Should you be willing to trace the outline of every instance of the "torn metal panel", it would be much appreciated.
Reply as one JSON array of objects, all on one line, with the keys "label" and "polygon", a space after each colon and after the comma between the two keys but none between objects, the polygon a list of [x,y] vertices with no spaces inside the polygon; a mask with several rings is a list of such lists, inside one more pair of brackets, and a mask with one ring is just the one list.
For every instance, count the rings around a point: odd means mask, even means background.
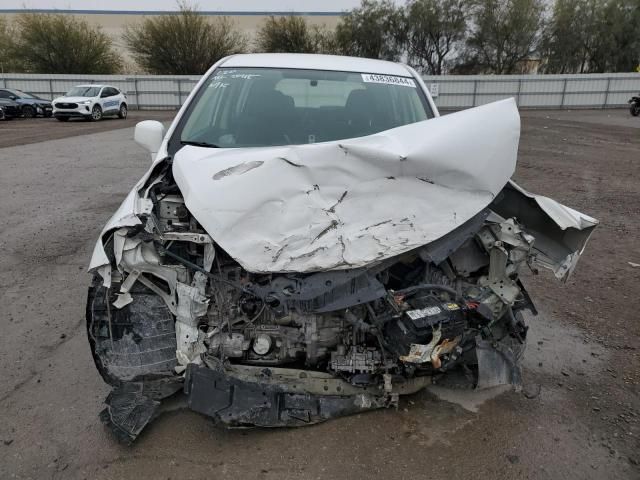
[{"label": "torn metal panel", "polygon": [[552,270],[558,279],[565,281],[570,277],[592,233],[599,222],[593,218],[559,203],[549,198],[528,192],[511,180],[492,204],[490,208],[503,217],[508,218],[514,217],[535,240],[533,244],[533,249],[537,254],[533,263],[539,266]]}]

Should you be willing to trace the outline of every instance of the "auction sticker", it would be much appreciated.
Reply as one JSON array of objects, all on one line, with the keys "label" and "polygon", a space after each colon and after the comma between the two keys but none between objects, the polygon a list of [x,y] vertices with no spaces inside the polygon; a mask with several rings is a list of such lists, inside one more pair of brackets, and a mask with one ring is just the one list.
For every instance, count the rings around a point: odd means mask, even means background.
[{"label": "auction sticker", "polygon": [[373,74],[365,74],[361,74],[363,82],[370,83],[376,83],[396,85],[417,88],[414,80],[410,78],[389,75]]}]

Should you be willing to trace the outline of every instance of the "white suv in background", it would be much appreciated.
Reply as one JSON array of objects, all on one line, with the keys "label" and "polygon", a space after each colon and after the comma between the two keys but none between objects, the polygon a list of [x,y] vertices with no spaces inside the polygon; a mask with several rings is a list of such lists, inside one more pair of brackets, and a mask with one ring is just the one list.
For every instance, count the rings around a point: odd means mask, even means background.
[{"label": "white suv in background", "polygon": [[123,119],[127,117],[127,110],[126,95],[117,88],[109,85],[101,85],[92,84],[88,85],[79,85],[74,87],[63,96],[53,100],[53,116],[61,121],[66,121],[70,118],[84,118],[88,120],[96,121],[101,120],[104,116],[115,115]]}]

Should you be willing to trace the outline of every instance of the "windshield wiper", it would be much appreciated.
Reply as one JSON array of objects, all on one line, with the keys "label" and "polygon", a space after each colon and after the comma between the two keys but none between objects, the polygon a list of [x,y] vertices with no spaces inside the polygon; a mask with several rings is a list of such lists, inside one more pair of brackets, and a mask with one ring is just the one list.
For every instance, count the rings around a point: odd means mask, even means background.
[{"label": "windshield wiper", "polygon": [[189,141],[181,140],[180,143],[182,145],[189,145],[207,148],[220,148],[219,145],[206,142],[202,141]]}]

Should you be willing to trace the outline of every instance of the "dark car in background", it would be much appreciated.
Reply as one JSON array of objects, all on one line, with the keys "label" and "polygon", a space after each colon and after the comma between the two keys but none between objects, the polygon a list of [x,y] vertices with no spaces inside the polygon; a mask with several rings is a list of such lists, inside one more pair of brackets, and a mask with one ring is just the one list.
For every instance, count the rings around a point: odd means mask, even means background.
[{"label": "dark car in background", "polygon": [[10,99],[0,98],[0,120],[7,120],[21,115],[21,106],[16,102]]},{"label": "dark car in background", "polygon": [[0,90],[0,99],[5,99],[12,100],[19,104],[21,115],[27,118],[33,118],[37,116],[50,117],[52,116],[52,106],[50,100],[43,99],[34,95],[14,89],[9,89],[5,88]]}]

